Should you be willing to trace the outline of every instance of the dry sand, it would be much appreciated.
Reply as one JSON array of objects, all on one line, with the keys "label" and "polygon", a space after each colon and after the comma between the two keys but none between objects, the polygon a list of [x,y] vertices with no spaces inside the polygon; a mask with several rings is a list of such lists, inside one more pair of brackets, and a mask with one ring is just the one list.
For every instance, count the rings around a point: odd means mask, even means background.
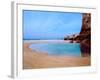
[{"label": "dry sand", "polygon": [[44,68],[50,68],[65,67],[74,67],[85,66],[89,66],[90,64],[90,57],[88,56],[82,57],[78,57],[64,56],[50,56],[46,53],[38,52],[34,50],[34,51],[29,48],[29,45],[32,44],[33,44],[33,42],[27,43],[28,42],[24,42],[23,47],[24,47],[24,51],[23,55],[24,53],[23,58],[23,69],[29,69]]}]

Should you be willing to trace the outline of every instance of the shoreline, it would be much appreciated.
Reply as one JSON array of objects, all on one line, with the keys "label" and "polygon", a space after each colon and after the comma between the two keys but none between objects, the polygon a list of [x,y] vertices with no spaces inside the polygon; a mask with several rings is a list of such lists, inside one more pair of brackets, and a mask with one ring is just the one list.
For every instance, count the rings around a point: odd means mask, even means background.
[{"label": "shoreline", "polygon": [[70,40],[22,40],[26,43],[33,43],[31,42],[36,43],[42,43],[40,42],[44,43],[48,42],[46,43],[52,43],[50,42],[54,43],[52,42],[56,43],[54,42],[58,43],[59,42],[64,43],[62,42],[70,43]]},{"label": "shoreline", "polygon": [[[53,68],[62,67],[60,68],[65,67],[73,67],[86,66],[90,66],[91,61],[90,60],[90,56],[80,57],[75,57],[73,56],[74,57],[70,56],[50,56],[46,53],[40,52],[34,51],[36,50],[31,50],[29,47],[29,45],[35,43],[39,42],[38,40],[37,42],[35,41],[36,42],[32,41],[34,42],[30,41],[26,41],[28,42],[24,41],[23,46],[24,49],[23,54],[24,54],[23,57],[23,69],[31,69],[46,68]],[[65,41],[59,41],[62,42],[67,42]],[[41,42],[46,42],[44,41],[40,41]],[[52,42],[51,40],[50,42]]]}]

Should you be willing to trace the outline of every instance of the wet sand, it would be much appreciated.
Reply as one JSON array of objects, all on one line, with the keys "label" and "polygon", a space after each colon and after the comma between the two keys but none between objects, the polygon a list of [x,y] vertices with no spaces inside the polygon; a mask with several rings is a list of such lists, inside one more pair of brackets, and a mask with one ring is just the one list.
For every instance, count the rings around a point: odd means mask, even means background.
[{"label": "wet sand", "polygon": [[33,42],[24,42],[23,45],[24,48],[23,51],[24,49],[23,54],[24,54],[23,57],[23,69],[34,69],[38,68],[36,69],[41,68],[50,68],[65,67],[72,67],[85,66],[89,66],[90,64],[90,56],[80,57],[65,56],[50,56],[46,53],[38,52],[34,50],[31,50],[29,47],[29,45],[35,43]]}]

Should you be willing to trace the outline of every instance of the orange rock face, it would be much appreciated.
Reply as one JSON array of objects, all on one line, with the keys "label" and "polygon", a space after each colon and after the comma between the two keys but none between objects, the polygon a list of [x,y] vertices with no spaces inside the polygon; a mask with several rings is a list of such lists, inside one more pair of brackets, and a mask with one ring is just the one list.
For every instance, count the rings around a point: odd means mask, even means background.
[{"label": "orange rock face", "polygon": [[82,16],[82,27],[80,32],[77,36],[69,38],[71,37],[67,38],[69,37],[66,37],[63,39],[65,40],[71,40],[71,42],[75,42],[80,43],[80,45],[81,51],[83,56],[88,55],[90,55],[91,51],[91,14],[89,13],[83,13]]},{"label": "orange rock face", "polygon": [[91,14],[89,13],[83,13],[82,27],[80,34],[81,35],[83,35],[79,38],[81,38],[80,41],[80,45],[81,43],[80,48],[81,46],[81,53],[82,51],[83,55],[85,54],[89,54],[90,56],[91,50]]}]

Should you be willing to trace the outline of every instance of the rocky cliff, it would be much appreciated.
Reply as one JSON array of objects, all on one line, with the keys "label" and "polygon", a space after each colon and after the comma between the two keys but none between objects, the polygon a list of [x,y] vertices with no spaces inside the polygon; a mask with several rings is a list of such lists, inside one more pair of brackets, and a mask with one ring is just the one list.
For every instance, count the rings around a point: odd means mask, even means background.
[{"label": "rocky cliff", "polygon": [[80,37],[80,42],[81,52],[84,54],[82,55],[89,54],[90,56],[91,50],[91,14],[89,13],[84,13],[83,16],[82,23],[82,27],[79,37],[80,35],[79,39]]},{"label": "rocky cliff", "polygon": [[[75,42],[80,43],[80,45],[81,51],[83,56],[88,55],[90,55],[91,51],[91,14],[89,13],[83,13],[82,16],[82,27],[80,32],[79,35],[75,36],[70,38],[71,37],[65,37],[64,40],[71,40],[71,42]],[[74,33],[74,35],[75,35],[75,34]]]}]

